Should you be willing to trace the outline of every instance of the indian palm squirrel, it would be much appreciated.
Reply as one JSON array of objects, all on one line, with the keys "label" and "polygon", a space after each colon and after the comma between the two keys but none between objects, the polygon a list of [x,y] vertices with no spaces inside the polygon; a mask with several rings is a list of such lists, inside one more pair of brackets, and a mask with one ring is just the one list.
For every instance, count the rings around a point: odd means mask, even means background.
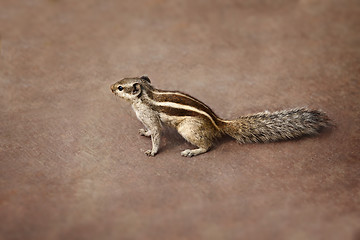
[{"label": "indian palm squirrel", "polygon": [[158,153],[160,142],[162,123],[165,123],[170,126],[175,128],[181,136],[198,148],[194,149],[187,149],[181,152],[181,156],[190,157],[195,156],[206,152],[212,147],[214,140],[224,135],[228,135],[234,138],[240,143],[270,142],[275,141],[292,139],[307,135],[314,135],[320,132],[323,128],[331,125],[328,116],[321,111],[304,108],[298,108],[273,112],[271,113],[267,111],[255,114],[240,117],[233,120],[225,120],[217,116],[207,105],[195,98],[187,94],[176,91],[166,91],[154,88],[151,84],[150,79],[146,76],[141,77],[125,78],[111,85],[111,91],[117,96],[130,102],[137,117],[143,124],[146,128],[138,130],[141,135],[151,137],[152,145],[152,149],[144,153],[149,156],[154,156]]}]

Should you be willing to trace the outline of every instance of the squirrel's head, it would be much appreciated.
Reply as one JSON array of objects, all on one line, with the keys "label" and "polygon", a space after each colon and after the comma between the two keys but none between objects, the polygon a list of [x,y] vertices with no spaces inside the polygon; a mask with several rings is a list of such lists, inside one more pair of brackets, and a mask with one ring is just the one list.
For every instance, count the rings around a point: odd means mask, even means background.
[{"label": "squirrel's head", "polygon": [[146,89],[150,89],[152,88],[150,84],[151,83],[150,79],[146,76],[142,76],[142,77],[129,78],[125,78],[115,83],[110,86],[111,91],[117,96],[118,96],[124,99],[132,102],[137,99],[139,99],[142,95],[143,91],[146,91]]}]

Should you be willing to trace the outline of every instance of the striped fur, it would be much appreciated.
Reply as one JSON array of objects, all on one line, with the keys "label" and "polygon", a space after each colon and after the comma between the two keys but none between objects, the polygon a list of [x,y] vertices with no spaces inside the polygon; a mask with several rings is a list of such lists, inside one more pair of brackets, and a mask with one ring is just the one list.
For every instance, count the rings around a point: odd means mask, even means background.
[{"label": "striped fur", "polygon": [[154,92],[149,96],[150,102],[155,108],[158,107],[159,111],[167,113],[170,115],[179,116],[200,116],[209,120],[213,125],[216,129],[220,130],[218,126],[221,121],[215,114],[212,110],[203,103],[196,99],[184,94],[177,92],[169,93],[171,92],[162,92],[160,95],[158,92]]},{"label": "striped fur", "polygon": [[318,133],[324,127],[330,126],[329,119],[324,112],[316,110],[311,110],[304,108],[291,109],[272,113],[266,112],[241,117],[234,120],[224,120],[220,118],[205,104],[199,100],[191,96],[184,93],[173,91],[165,91],[153,88],[150,83],[150,79],[146,77],[138,78],[126,78],[115,83],[110,87],[114,94],[131,102],[134,110],[138,118],[144,125],[146,129],[140,129],[140,134],[146,136],[151,136],[153,146],[151,150],[146,151],[146,155],[153,156],[158,152],[160,141],[161,121],[173,127],[188,141],[199,148],[191,150],[187,149],[180,154],[189,157],[198,155],[207,151],[211,148],[215,139],[225,134],[234,138],[240,143],[265,142],[291,139],[307,135],[313,135]]}]

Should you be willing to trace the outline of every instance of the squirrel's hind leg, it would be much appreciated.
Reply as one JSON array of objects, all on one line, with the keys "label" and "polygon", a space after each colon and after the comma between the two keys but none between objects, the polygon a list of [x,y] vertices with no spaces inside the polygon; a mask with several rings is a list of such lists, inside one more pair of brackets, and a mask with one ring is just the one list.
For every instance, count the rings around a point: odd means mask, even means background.
[{"label": "squirrel's hind leg", "polygon": [[211,131],[209,131],[209,126],[204,126],[204,122],[199,120],[191,119],[187,119],[182,121],[177,128],[179,134],[183,136],[187,141],[199,148],[193,150],[187,149],[181,152],[181,156],[190,157],[195,156],[207,152],[211,148],[215,134]]}]

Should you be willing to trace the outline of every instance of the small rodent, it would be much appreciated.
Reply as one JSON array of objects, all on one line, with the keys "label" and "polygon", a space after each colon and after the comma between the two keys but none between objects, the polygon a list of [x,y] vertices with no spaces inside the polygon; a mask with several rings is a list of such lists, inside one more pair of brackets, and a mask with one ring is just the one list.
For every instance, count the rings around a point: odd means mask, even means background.
[{"label": "small rodent", "polygon": [[132,107],[135,112],[137,117],[143,124],[146,128],[138,130],[141,135],[151,137],[152,145],[152,149],[144,153],[149,156],[155,156],[159,149],[162,124],[160,123],[165,123],[175,128],[182,137],[192,144],[199,148],[193,149],[187,149],[181,152],[181,156],[192,157],[207,152],[213,144],[215,139],[224,135],[228,135],[234,138],[240,143],[268,142],[273,141],[292,139],[307,135],[313,135],[319,133],[321,129],[331,125],[328,116],[324,113],[318,110],[310,110],[306,108],[298,108],[274,112],[264,112],[240,117],[234,120],[225,120],[220,118],[204,103],[189,95],[176,91],[166,91],[157,89],[152,86],[150,79],[146,76],[141,77],[125,78],[111,85],[111,89],[114,94],[132,103]]}]

